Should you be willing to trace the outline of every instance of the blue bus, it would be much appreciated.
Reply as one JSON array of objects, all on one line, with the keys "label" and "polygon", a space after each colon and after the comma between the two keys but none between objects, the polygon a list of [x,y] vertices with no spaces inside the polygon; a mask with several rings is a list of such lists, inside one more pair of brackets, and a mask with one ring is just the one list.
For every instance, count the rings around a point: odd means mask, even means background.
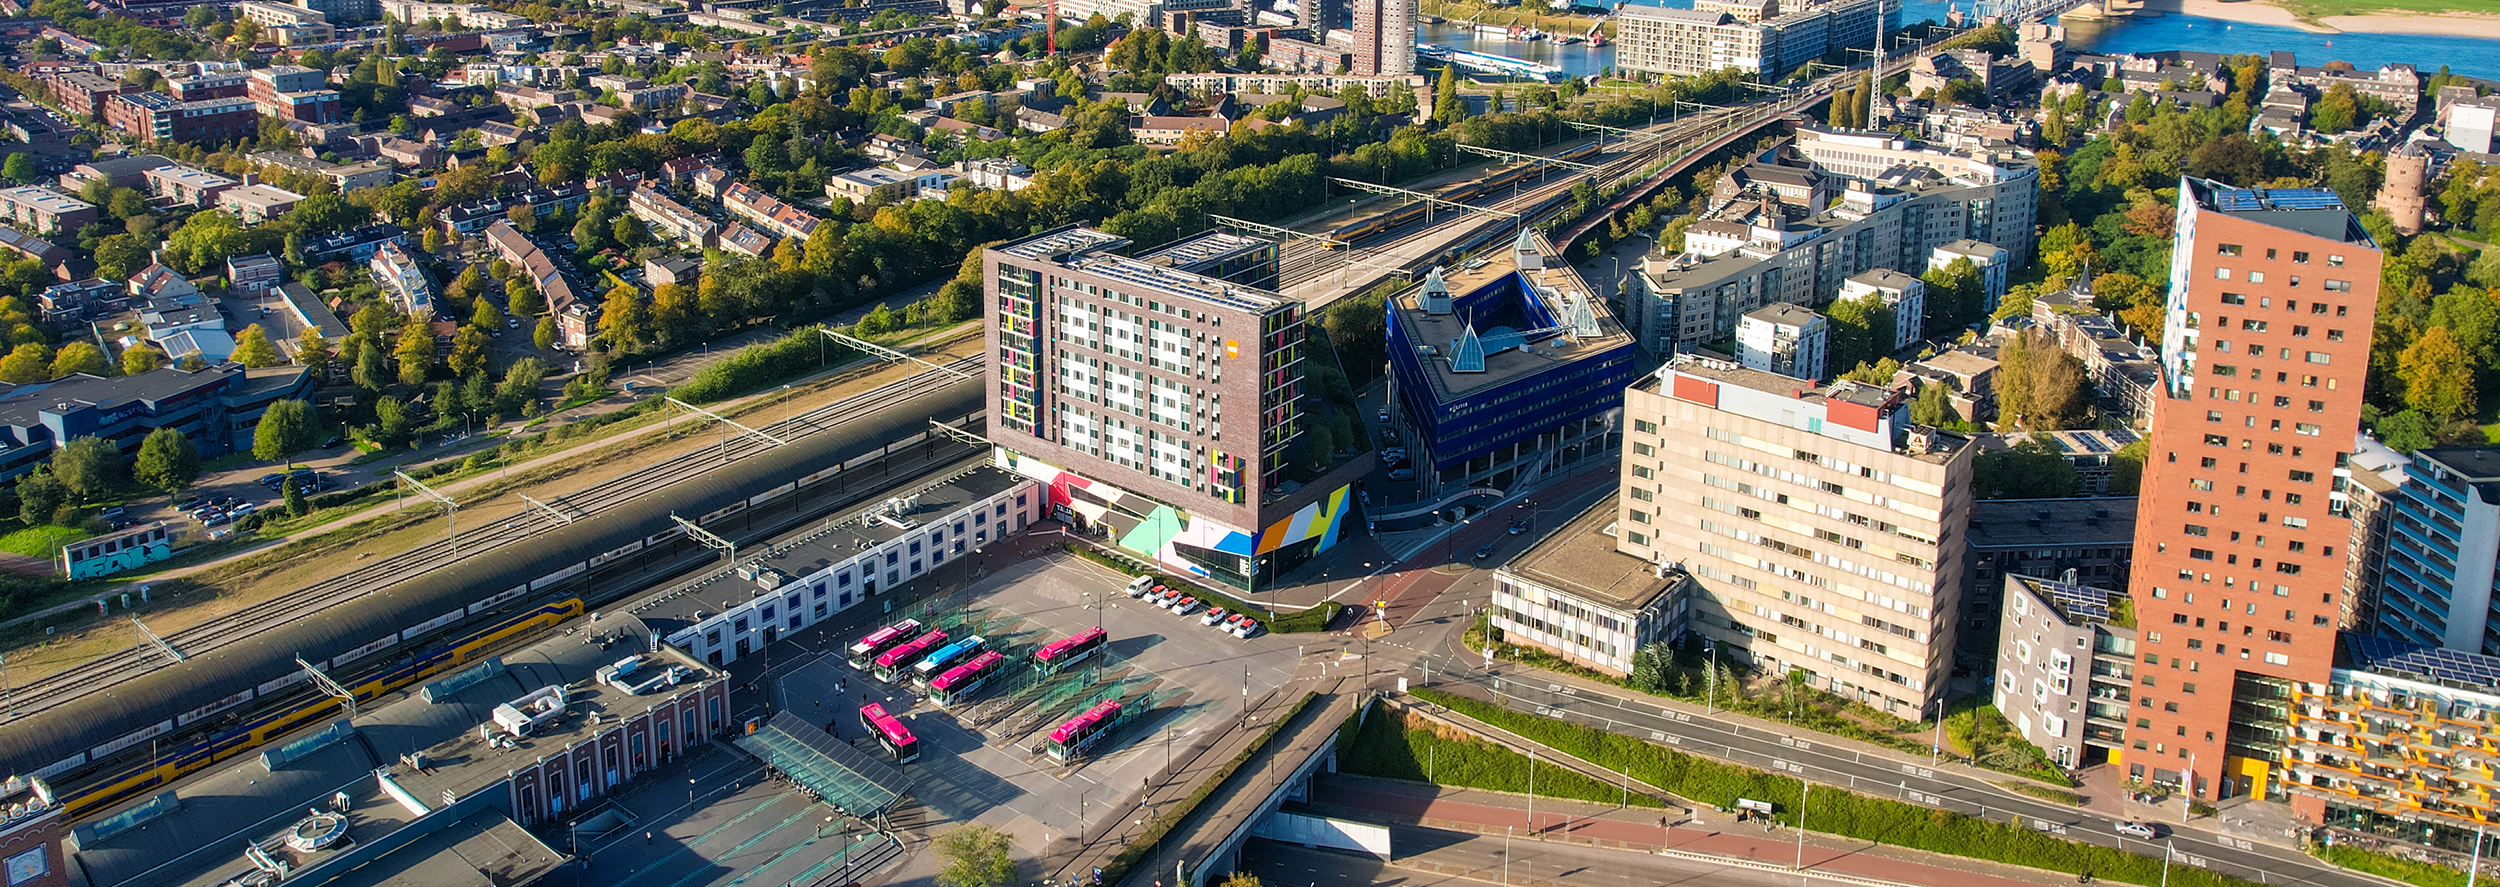
[{"label": "blue bus", "polygon": [[976,635],[957,640],[933,652],[913,666],[913,680],[915,684],[925,687],[932,678],[986,650],[986,639]]}]

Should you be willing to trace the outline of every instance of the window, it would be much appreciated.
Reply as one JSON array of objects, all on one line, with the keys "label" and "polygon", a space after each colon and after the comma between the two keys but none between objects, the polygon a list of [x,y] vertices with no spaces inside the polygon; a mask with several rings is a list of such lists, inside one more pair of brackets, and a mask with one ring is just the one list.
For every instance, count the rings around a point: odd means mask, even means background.
[{"label": "window", "polygon": [[2308,264],[2310,259],[2310,253],[2303,251],[2295,251],[2292,255],[2292,261],[2297,264]]},{"label": "window", "polygon": [[2340,342],[2344,340],[2344,331],[2339,329],[2328,329],[2326,337],[2330,342]]},{"label": "window", "polygon": [[2315,476],[2314,472],[2302,470],[2290,470],[2288,474],[2290,481],[2298,483],[2315,483]]},{"label": "window", "polygon": [[2208,410],[2207,419],[2209,422],[2218,423],[2224,421],[2223,414],[2218,411],[2212,411]]},{"label": "window", "polygon": [[2209,434],[2204,436],[2204,444],[2211,446],[2228,446],[2229,441],[2228,436]]},{"label": "window", "polygon": [[2231,269],[2218,267],[2215,270],[2215,279],[2222,280],[2228,280],[2232,279]]},{"label": "window", "polygon": [[2236,244],[2217,244],[2217,254],[2220,255],[2237,257],[2243,255],[2243,246]]},{"label": "window", "polygon": [[2327,265],[2330,267],[2343,267],[2346,259],[2340,255],[2329,254]]},{"label": "window", "polygon": [[2209,537],[2209,528],[2203,525],[2187,524],[2184,529],[2187,535],[2199,537]]},{"label": "window", "polygon": [[1636,442],[1633,446],[1634,451],[1637,455],[1648,456],[1655,454],[1655,448],[1649,444]]},{"label": "window", "polygon": [[1658,427],[1655,423],[1644,420],[1635,420],[1633,424],[1636,431],[1647,434],[1654,434],[1658,432]]},{"label": "window", "polygon": [[2181,690],[2183,694],[2192,695],[2196,694],[2197,691],[2195,683],[2182,683]]},{"label": "window", "polygon": [[2331,362],[2330,355],[2324,352],[2320,352],[2311,351],[2305,353],[2307,363],[2325,365]]},{"label": "window", "polygon": [[2292,329],[2293,337],[2306,338],[2310,335],[2310,327],[2303,325],[2295,325]]},{"label": "window", "polygon": [[2309,436],[2319,436],[2321,433],[2321,429],[2318,425],[2306,423],[2296,423],[2295,428],[2298,434]]},{"label": "window", "polygon": [[2270,665],[2283,666],[2288,666],[2289,662],[2288,656],[2284,654],[2268,652],[2264,656],[2264,661]]},{"label": "window", "polygon": [[2331,292],[2348,292],[2352,289],[2350,281],[2329,278],[2324,280],[2322,285],[2325,290]]},{"label": "window", "polygon": [[2207,561],[2211,561],[2215,559],[2214,552],[2210,550],[2191,548],[2189,555],[2192,559]]},{"label": "window", "polygon": [[2248,274],[2248,281],[2254,284],[2261,284],[2265,281],[2263,272],[2257,271],[2250,271]]},{"label": "window", "polygon": [[2221,300],[2224,304],[2231,305],[2246,305],[2246,296],[2242,294],[2230,293],[2225,293],[2221,295]]}]

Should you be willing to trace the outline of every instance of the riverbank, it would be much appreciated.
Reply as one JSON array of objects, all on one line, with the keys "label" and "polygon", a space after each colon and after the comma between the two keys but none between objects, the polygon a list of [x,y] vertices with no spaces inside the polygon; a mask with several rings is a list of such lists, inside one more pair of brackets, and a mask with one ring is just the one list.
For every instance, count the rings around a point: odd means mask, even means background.
[{"label": "riverbank", "polygon": [[[2234,22],[2295,28],[2314,33],[2352,33],[2402,35],[2431,35],[2500,40],[2500,14],[2484,14],[2450,10],[2434,13],[2393,10],[2366,14],[2342,14],[2305,18],[2286,7],[2256,0],[2145,0],[2141,7],[2142,12],[2194,16]],[[2328,7],[2304,2],[2303,6],[2320,9],[2360,7],[2358,3],[2334,3]],[[2390,0],[2398,4],[2408,0]]]}]

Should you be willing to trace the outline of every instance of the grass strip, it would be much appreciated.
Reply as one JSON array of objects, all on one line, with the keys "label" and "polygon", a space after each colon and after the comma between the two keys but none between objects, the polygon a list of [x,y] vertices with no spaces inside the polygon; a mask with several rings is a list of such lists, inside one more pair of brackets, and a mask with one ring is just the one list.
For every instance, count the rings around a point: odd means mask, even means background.
[{"label": "grass strip", "polygon": [[1209,778],[1202,781],[1183,801],[1148,824],[1139,837],[1128,844],[1106,864],[1103,883],[1119,884],[1135,864],[1155,853],[1164,839],[1202,803],[1224,784],[1239,768],[1260,751],[1281,730],[1292,723],[1318,694],[1307,692],[1281,716],[1275,719],[1240,752],[1224,764]]},{"label": "grass strip", "polygon": [[[2163,865],[2159,859],[2073,841],[2013,825],[1822,786],[1808,796],[1808,821],[1815,831],[1906,848],[2143,885],[2161,884]],[[1519,712],[1428,688],[1417,688],[1413,695],[1604,768],[1628,771],[1633,778],[1700,803],[1730,808],[1740,798],[1772,802],[1780,820],[1794,827],[1803,786],[1797,779],[1701,758],[1619,734]],[[2245,887],[2256,883],[2197,868],[2175,865],[2168,874],[2171,887]]]},{"label": "grass strip", "polygon": [[[2312,843],[2307,849],[2310,854],[2339,867],[2387,878],[2422,887],[2468,887],[2466,873],[2445,865],[2403,858],[2384,853],[2346,845],[2331,846]],[[2486,874],[2475,877],[2475,882],[2484,885],[2500,883],[2500,878]]]},{"label": "grass strip", "polygon": [[1350,742],[1341,747],[1340,766],[1344,772],[1381,778],[1518,793],[1532,792],[1537,796],[1612,805],[1628,801],[1632,807],[1663,807],[1663,802],[1645,794],[1627,793],[1622,785],[1608,783],[1549,762],[1529,774],[1534,761],[1526,755],[1452,727],[1412,713],[1386,711],[1375,703],[1374,710],[1363,720]]}]

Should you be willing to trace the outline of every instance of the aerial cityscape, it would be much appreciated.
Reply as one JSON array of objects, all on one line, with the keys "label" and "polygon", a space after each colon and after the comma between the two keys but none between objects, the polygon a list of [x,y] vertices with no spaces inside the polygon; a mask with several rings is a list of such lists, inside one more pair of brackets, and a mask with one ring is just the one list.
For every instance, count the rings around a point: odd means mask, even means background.
[{"label": "aerial cityscape", "polygon": [[2065,887],[2492,887],[2500,799],[2500,13],[2468,0],[480,0],[0,0],[0,887],[1621,887]]}]

